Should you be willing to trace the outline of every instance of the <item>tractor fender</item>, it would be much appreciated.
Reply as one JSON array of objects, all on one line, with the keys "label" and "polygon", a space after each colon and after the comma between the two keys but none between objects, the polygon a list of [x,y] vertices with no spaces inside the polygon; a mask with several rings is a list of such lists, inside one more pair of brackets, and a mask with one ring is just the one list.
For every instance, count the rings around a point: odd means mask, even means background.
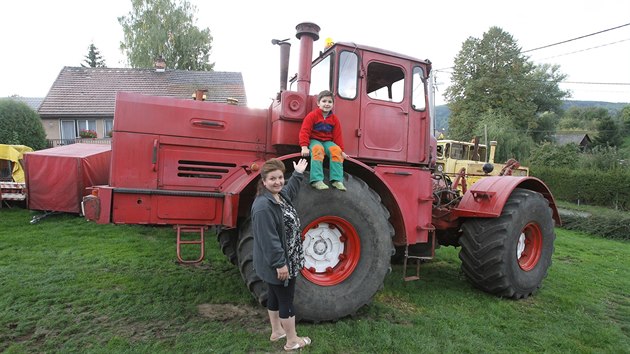
[{"label": "tractor fender", "polygon": [[[429,209],[424,217],[426,221],[426,227],[418,228],[417,213],[404,213],[400,205],[407,205],[402,200],[407,200],[408,190],[402,187],[395,188],[399,183],[388,182],[386,176],[413,176],[414,180],[423,178],[416,175],[420,172],[407,168],[397,168],[405,171],[399,174],[393,173],[385,174],[382,169],[390,170],[390,167],[381,166],[376,169],[350,157],[344,160],[344,172],[361,179],[373,190],[378,194],[383,204],[390,214],[390,221],[394,228],[395,234],[394,244],[407,244],[406,235],[419,234],[411,238],[418,242],[427,242],[426,230],[430,229],[431,214]],[[247,216],[251,203],[255,195],[260,173],[260,169],[266,160],[262,159],[254,161],[221,189],[225,195],[223,213],[223,226],[227,228],[237,227],[237,219]],[[293,168],[291,161],[301,157],[300,152],[276,157],[285,163],[287,172],[291,172]],[[418,204],[414,198],[412,205]],[[431,189],[427,189],[428,197]],[[240,210],[243,215],[238,215]]]},{"label": "tractor fender", "polygon": [[[262,159],[252,160],[250,164],[242,168],[238,173],[234,174],[226,184],[222,185],[222,191],[224,195],[223,209],[222,226],[226,228],[236,228],[238,218],[246,217],[249,213],[249,209],[255,196],[259,179],[261,169],[266,160]],[[291,160],[301,157],[300,152],[276,157],[285,163],[286,172],[293,172]],[[269,159],[274,156],[268,156]]]},{"label": "tractor fender", "polygon": [[542,181],[535,177],[499,176],[492,176],[490,177],[484,177],[467,190],[459,204],[453,211],[457,217],[472,217],[491,218],[500,216],[503,210],[505,204],[515,188],[520,188],[535,191],[541,193],[548,201],[553,213],[553,218],[557,226],[561,225],[561,220],[553,196],[548,188]]}]

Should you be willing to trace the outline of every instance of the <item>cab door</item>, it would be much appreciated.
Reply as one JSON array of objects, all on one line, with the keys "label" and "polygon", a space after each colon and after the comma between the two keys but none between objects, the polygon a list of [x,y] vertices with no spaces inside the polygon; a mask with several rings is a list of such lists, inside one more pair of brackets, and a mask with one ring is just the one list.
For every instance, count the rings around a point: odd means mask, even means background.
[{"label": "cab door", "polygon": [[406,161],[408,152],[409,110],[409,101],[406,94],[407,78],[408,74],[405,66],[406,60],[389,57],[366,51],[362,58],[365,75],[364,79],[360,81],[361,116],[357,133],[359,140],[358,154],[360,158],[391,161]]}]

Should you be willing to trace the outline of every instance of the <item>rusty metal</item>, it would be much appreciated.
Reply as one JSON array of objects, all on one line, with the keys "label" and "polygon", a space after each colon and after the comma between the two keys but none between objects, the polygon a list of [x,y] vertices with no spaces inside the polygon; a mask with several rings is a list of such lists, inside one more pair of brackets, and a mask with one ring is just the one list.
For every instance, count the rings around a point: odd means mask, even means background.
[{"label": "rusty metal", "polygon": [[[177,257],[179,262],[185,264],[192,264],[201,262],[205,256],[205,248],[204,233],[208,228],[205,226],[177,225],[176,225],[175,228],[177,232]],[[182,258],[181,251],[181,245],[199,245],[200,249],[199,256],[197,259],[190,260],[186,260]],[[182,233],[199,233],[199,239],[193,240],[182,240]]]}]

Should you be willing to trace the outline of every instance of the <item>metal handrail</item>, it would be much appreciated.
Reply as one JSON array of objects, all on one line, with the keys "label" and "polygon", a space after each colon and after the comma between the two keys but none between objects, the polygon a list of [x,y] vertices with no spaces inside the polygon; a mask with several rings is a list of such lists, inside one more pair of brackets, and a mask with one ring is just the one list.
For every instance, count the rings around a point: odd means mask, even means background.
[{"label": "metal handrail", "polygon": [[47,147],[49,148],[66,145],[69,145],[77,143],[100,144],[111,144],[111,138],[76,138],[72,139],[47,139]]}]

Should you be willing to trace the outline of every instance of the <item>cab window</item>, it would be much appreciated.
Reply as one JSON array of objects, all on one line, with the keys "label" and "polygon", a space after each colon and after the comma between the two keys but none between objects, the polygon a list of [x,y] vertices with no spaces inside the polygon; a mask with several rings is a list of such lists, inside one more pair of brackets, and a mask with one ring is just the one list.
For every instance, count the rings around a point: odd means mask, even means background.
[{"label": "cab window", "polygon": [[348,99],[353,99],[357,97],[358,62],[358,58],[356,53],[344,51],[339,54],[339,70],[338,93],[340,97]]},{"label": "cab window", "polygon": [[367,72],[367,83],[366,87],[368,96],[373,99],[395,102],[402,102],[404,95],[404,71],[399,67],[377,62],[373,62],[368,65]]},{"label": "cab window", "polygon": [[426,102],[425,98],[426,92],[426,85],[425,87],[426,80],[424,74],[424,70],[420,67],[414,67],[413,71],[412,82],[412,109],[422,111],[426,109]]},{"label": "cab window", "polygon": [[331,72],[332,55],[328,55],[312,67],[311,76],[311,81],[309,95],[318,95],[321,91],[326,90],[331,90],[332,87],[331,82],[332,77]]}]

